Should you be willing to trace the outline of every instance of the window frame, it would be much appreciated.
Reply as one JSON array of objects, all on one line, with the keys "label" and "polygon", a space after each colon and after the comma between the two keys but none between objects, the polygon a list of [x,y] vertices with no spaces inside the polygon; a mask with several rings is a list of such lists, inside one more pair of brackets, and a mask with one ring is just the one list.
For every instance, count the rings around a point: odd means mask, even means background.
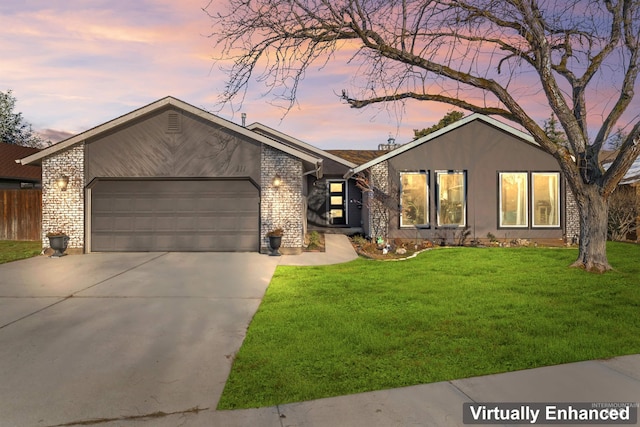
[{"label": "window frame", "polygon": [[[429,171],[423,170],[408,170],[399,172],[399,219],[399,229],[416,228],[430,228],[430,194],[429,175]],[[420,175],[424,176],[425,184],[425,224],[403,224],[403,217],[404,208],[403,201],[403,175]]]},{"label": "window frame", "polygon": [[[468,208],[468,203],[467,184],[468,170],[439,170],[435,172],[435,197],[436,219],[436,226],[439,228],[465,228],[468,224],[467,218]],[[449,223],[445,224],[441,223],[441,192],[440,177],[444,175],[462,175],[462,195],[463,199],[462,214],[462,223]]]},{"label": "window frame", "polygon": [[[530,178],[530,173],[527,171],[498,171],[498,207],[497,211],[498,215],[498,229],[529,229],[531,222],[531,211],[530,207],[531,203]],[[525,217],[525,225],[515,225],[503,224],[503,210],[502,197],[503,193],[502,188],[503,183],[502,176],[506,174],[515,174],[524,175],[526,180],[525,185],[525,210],[526,208]]]},{"label": "window frame", "polygon": [[[561,173],[557,171],[533,171],[530,173],[531,177],[530,183],[531,189],[530,203],[531,227],[533,229],[558,229],[562,228],[562,206],[561,202],[562,194],[562,185],[561,181],[562,177]],[[552,225],[547,224],[537,225],[536,223],[535,206],[536,202],[535,189],[535,175],[555,175],[557,178],[556,182],[557,184],[556,188],[557,194],[555,205],[556,211],[557,223]]]}]

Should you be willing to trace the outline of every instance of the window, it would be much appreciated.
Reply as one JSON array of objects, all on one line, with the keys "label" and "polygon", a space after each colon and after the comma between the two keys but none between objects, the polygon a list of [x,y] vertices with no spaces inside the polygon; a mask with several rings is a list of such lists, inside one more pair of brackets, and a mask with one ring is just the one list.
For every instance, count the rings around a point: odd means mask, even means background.
[{"label": "window", "polygon": [[420,226],[424,226],[428,224],[428,174],[425,172],[400,172],[401,184],[401,204],[400,227]]},{"label": "window", "polygon": [[532,173],[532,193],[533,227],[560,227],[560,215],[559,184],[560,178],[558,172],[552,173]]},{"label": "window", "polygon": [[466,226],[466,171],[448,171],[446,172],[436,172],[437,198],[437,222],[438,226]]},{"label": "window", "polygon": [[528,174],[525,172],[503,172],[499,174],[499,200],[500,208],[499,227],[528,227]]}]

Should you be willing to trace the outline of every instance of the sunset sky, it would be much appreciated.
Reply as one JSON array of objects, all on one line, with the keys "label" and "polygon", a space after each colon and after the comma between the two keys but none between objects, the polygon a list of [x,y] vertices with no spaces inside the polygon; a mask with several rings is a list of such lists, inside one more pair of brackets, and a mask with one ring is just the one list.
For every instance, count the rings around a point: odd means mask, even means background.
[{"label": "sunset sky", "polygon": [[[49,136],[54,142],[103,123],[168,95],[213,112],[226,119],[240,123],[240,113],[233,115],[229,107],[217,112],[216,101],[226,78],[213,64],[213,43],[207,36],[211,31],[211,22],[203,10],[208,0],[48,0],[23,0],[0,2],[0,91],[12,90],[18,101],[17,108],[35,129]],[[265,89],[258,84],[252,85],[241,110],[247,113],[248,124],[257,121],[321,148],[374,149],[392,135],[400,144],[413,139],[413,129],[427,127],[438,121],[452,107],[440,104],[410,102],[402,115],[394,110],[375,107],[355,111],[342,103],[336,94],[349,87],[351,76],[345,73],[341,64],[335,63],[322,70],[313,69],[300,87],[298,105],[283,118],[284,111],[261,96]],[[541,122],[548,114],[543,97],[527,100]]]}]

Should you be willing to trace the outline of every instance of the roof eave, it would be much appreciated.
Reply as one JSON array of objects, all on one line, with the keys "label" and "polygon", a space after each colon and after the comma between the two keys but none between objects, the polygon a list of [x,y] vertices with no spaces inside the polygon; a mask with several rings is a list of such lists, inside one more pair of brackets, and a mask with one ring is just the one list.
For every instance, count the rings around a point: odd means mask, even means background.
[{"label": "roof eave", "polygon": [[313,152],[350,168],[356,167],[357,165],[347,160],[334,155],[291,136],[278,131],[258,122],[256,122],[246,127],[255,132],[256,128],[273,134],[278,137],[290,143]]},{"label": "roof eave", "polygon": [[76,144],[81,143],[103,132],[107,131],[124,124],[130,121],[165,107],[172,106],[183,110],[214,123],[223,126],[240,134],[262,143],[266,144],[309,163],[315,166],[318,162],[322,160],[254,132],[246,128],[224,119],[206,111],[172,97],[168,96],[124,115],[60,142],[37,153],[19,160],[20,163],[24,165],[33,163],[72,146]]},{"label": "roof eave", "polygon": [[532,144],[539,147],[539,145],[532,136],[524,132],[518,130],[513,127],[488,116],[483,115],[478,113],[474,113],[455,122],[443,128],[401,146],[393,150],[386,154],[361,165],[353,169],[350,176],[363,171],[377,164],[387,160],[407,151],[417,146],[436,138],[471,122],[477,120],[483,121]]}]

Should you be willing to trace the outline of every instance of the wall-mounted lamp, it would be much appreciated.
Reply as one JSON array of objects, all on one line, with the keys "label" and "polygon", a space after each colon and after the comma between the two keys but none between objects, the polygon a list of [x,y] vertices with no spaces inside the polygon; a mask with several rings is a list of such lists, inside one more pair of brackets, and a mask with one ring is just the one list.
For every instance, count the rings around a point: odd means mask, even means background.
[{"label": "wall-mounted lamp", "polygon": [[276,174],[273,179],[273,183],[272,181],[273,186],[277,188],[281,186],[282,182],[282,179],[280,175],[278,174]]},{"label": "wall-mounted lamp", "polygon": [[62,191],[66,191],[68,184],[69,178],[66,176],[60,176],[60,177],[56,179],[56,186]]}]

